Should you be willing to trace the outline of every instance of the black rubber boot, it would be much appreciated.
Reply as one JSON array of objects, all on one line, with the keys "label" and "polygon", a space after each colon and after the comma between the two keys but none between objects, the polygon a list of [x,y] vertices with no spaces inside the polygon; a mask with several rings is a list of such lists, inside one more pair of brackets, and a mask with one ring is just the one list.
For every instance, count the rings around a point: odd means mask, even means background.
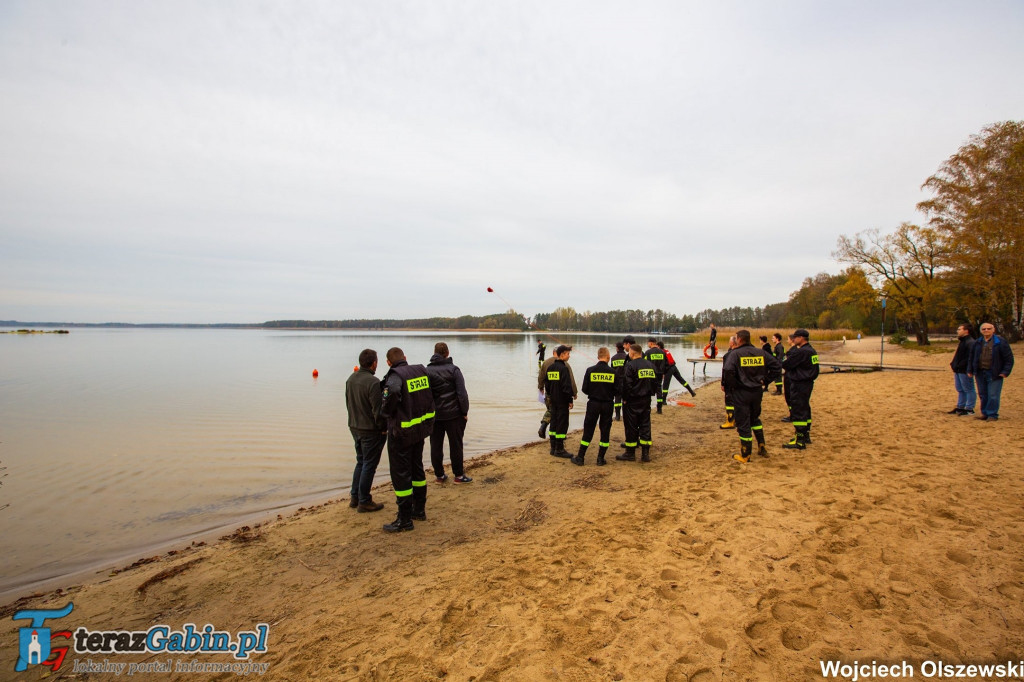
[{"label": "black rubber boot", "polygon": [[614,421],[621,421],[621,406],[616,406],[614,409]]},{"label": "black rubber boot", "polygon": [[581,444],[579,447],[578,454],[574,457],[571,458],[571,462],[579,466],[583,466],[584,462],[585,454],[587,450],[587,446]]},{"label": "black rubber boot", "polygon": [[424,521],[426,520],[425,507],[427,495],[427,490],[425,486],[413,486],[411,519]]},{"label": "black rubber boot", "polygon": [[694,389],[688,384],[685,384],[685,387],[691,396],[691,397],[695,397],[696,393]]},{"label": "black rubber boot", "polygon": [[804,442],[806,446],[812,443],[810,435],[811,427],[809,423],[805,428],[804,433]]},{"label": "black rubber boot", "polygon": [[412,508],[412,498],[407,496],[398,499],[398,513],[396,518],[393,522],[383,525],[383,531],[390,533],[414,530],[414,525],[411,518]]},{"label": "black rubber boot", "polygon": [[615,457],[616,460],[621,461],[636,461],[635,447],[626,447],[625,452],[620,454]]},{"label": "black rubber boot", "polygon": [[556,440],[557,440],[554,436],[550,436],[549,439],[550,451],[548,452],[552,455],[556,455]]},{"label": "black rubber boot", "polygon": [[540,429],[539,427],[538,432],[538,436],[542,439],[546,437],[546,433],[548,426],[548,422],[541,421]]},{"label": "black rubber boot", "polygon": [[605,455],[608,448],[606,447],[600,447],[596,463],[597,466],[602,466],[606,465]]},{"label": "black rubber boot", "polygon": [[556,448],[554,453],[553,453],[555,457],[570,459],[573,457],[565,448],[563,439],[556,439]]},{"label": "black rubber boot", "polygon": [[765,458],[769,457],[769,455],[765,445],[765,439],[762,428],[753,431],[754,436],[758,446],[758,455]]},{"label": "black rubber boot", "polygon": [[659,402],[657,405],[656,413],[658,414],[662,414],[663,403]]},{"label": "black rubber boot", "polygon": [[734,459],[742,463],[748,463],[752,452],[752,442],[750,441],[741,440],[741,450],[739,454],[734,455]]},{"label": "black rubber boot", "polygon": [[782,448],[791,449],[804,450],[806,445],[804,432],[802,430],[798,430],[790,441],[784,444]]},{"label": "black rubber boot", "polygon": [[651,462],[650,455],[650,445],[641,445],[641,462]]}]

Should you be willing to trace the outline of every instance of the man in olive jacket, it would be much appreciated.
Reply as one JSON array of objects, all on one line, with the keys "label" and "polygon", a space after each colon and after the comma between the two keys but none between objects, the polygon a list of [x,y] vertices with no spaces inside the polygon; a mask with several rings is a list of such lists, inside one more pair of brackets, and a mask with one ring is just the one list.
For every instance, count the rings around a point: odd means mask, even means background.
[{"label": "man in olive jacket", "polygon": [[382,392],[380,382],[374,376],[377,366],[377,352],[371,349],[364,349],[359,356],[359,369],[346,380],[345,395],[348,414],[348,424],[355,443],[356,462],[351,489],[350,507],[357,508],[359,512],[372,512],[381,510],[384,505],[373,501],[370,491],[386,440],[386,422],[381,414]]}]

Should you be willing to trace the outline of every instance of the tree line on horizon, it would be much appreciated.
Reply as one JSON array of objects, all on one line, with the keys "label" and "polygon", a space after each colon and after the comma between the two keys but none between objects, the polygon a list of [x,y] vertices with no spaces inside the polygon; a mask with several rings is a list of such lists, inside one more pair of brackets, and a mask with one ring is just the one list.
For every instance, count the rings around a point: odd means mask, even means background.
[{"label": "tree line on horizon", "polygon": [[839,239],[832,257],[848,266],[838,274],[821,273],[805,279],[786,301],[758,307],[733,307],[681,315],[661,310],[578,311],[568,306],[527,318],[514,311],[481,316],[322,321],[297,320],[266,322],[267,327],[386,329],[421,327],[445,329],[538,329],[616,333],[639,332],[692,333],[707,327],[712,322],[727,327],[841,329],[915,337],[919,345],[928,345],[932,332],[952,332],[960,323],[969,322],[977,328],[982,321],[991,321],[1010,342],[1024,337],[1024,121],[1006,121],[991,125],[974,135],[921,185],[934,195],[916,206],[929,220],[924,226],[903,222],[892,234],[873,228]]}]

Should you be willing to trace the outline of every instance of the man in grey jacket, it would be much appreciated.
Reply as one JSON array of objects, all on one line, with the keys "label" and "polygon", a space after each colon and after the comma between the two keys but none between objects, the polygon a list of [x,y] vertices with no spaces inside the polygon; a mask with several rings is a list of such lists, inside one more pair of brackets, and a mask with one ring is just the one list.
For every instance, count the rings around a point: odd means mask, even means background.
[{"label": "man in grey jacket", "polygon": [[443,444],[446,434],[448,438],[451,464],[455,484],[468,483],[473,480],[465,475],[463,439],[468,419],[469,400],[462,371],[453,363],[447,344],[442,341],[435,344],[434,353],[425,369],[429,377],[435,405],[434,429],[430,437],[430,455],[436,483],[445,483],[448,479],[443,462]]},{"label": "man in grey jacket", "polygon": [[384,505],[373,500],[370,491],[386,440],[387,424],[381,414],[382,394],[381,383],[374,376],[377,366],[377,352],[371,349],[364,349],[359,356],[359,369],[350,376],[346,382],[345,395],[348,414],[348,424],[355,443],[356,461],[351,489],[350,507],[362,512],[380,511]]}]

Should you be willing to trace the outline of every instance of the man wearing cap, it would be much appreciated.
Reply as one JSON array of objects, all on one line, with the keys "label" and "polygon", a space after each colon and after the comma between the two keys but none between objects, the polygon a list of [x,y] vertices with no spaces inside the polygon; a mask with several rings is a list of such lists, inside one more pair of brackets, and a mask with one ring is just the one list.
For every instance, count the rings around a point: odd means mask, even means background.
[{"label": "man wearing cap", "polygon": [[787,353],[782,365],[785,370],[791,421],[795,429],[795,435],[789,442],[783,445],[784,448],[802,450],[810,443],[811,411],[809,403],[815,380],[819,375],[818,355],[809,342],[809,333],[804,329],[797,329],[791,337],[793,345]]},{"label": "man wearing cap", "polygon": [[633,343],[629,348],[630,361],[626,366],[622,389],[625,438],[625,452],[616,456],[617,461],[636,461],[635,453],[637,444],[641,446],[642,455],[641,461],[650,463],[651,433],[650,400],[659,390],[653,365],[643,357],[641,347]]},{"label": "man wearing cap", "polygon": [[750,332],[744,329],[736,332],[737,346],[724,356],[723,360],[722,379],[723,386],[730,396],[734,407],[735,424],[741,443],[740,453],[733,456],[738,462],[745,463],[750,460],[754,437],[758,444],[758,454],[763,457],[768,456],[760,417],[764,384],[781,375],[782,368],[771,353],[750,344]]},{"label": "man wearing cap", "polygon": [[564,445],[569,425],[569,413],[572,408],[576,395],[575,386],[567,364],[572,346],[560,345],[554,351],[555,360],[548,366],[546,374],[545,389],[546,398],[550,401],[550,425],[549,438],[551,446],[551,454],[556,457],[571,458]]},{"label": "man wearing cap", "polygon": [[394,522],[382,526],[385,532],[394,532],[414,530],[413,519],[425,520],[426,478],[422,458],[425,439],[433,432],[435,409],[428,373],[422,365],[409,365],[402,349],[395,347],[387,351],[386,360],[390,368],[382,381],[382,400],[381,413],[388,421],[388,455],[391,480],[397,498],[398,514]]}]

